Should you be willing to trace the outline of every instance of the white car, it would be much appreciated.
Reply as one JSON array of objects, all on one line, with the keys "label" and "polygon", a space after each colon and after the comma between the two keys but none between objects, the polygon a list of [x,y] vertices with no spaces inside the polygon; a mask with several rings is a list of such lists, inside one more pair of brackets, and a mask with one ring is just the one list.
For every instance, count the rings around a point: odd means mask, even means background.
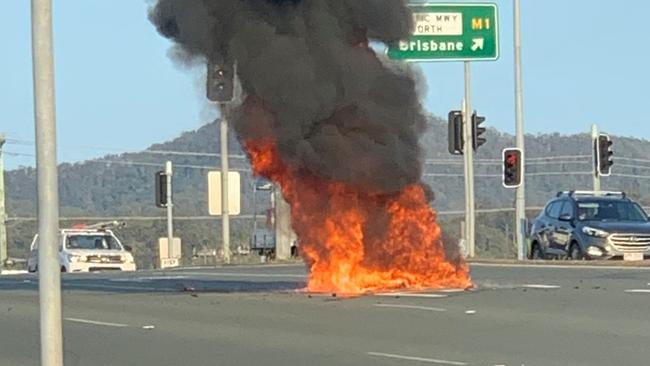
[{"label": "white car", "polygon": [[[135,271],[136,267],[130,247],[122,245],[116,236],[109,230],[85,229],[61,229],[59,235],[59,261],[62,272],[85,272],[111,270],[126,271]],[[38,255],[39,239],[37,233],[32,242],[27,263],[28,272],[36,272],[38,268]]]}]

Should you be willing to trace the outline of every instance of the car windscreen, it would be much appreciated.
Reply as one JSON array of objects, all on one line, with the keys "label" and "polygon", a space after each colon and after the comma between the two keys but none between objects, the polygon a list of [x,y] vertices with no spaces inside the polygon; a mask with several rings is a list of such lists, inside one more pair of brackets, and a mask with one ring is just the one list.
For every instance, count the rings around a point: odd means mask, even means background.
[{"label": "car windscreen", "polygon": [[599,201],[593,200],[595,201],[586,201],[578,202],[578,219],[582,221],[626,221],[641,222],[648,221],[647,217],[643,210],[635,203],[627,201],[607,201],[603,200]]},{"label": "car windscreen", "polygon": [[66,239],[66,248],[71,249],[98,250],[121,250],[122,248],[115,238],[109,235],[68,235]]}]

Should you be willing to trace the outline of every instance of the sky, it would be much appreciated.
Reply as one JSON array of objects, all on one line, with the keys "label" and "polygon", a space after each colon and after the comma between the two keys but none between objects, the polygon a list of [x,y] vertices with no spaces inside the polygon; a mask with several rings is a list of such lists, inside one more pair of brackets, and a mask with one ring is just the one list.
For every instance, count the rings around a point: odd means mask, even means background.
[{"label": "sky", "polygon": [[[173,139],[184,131],[196,129],[218,116],[204,98],[203,76],[201,70],[188,70],[174,64],[167,55],[171,44],[157,34],[147,17],[150,0],[87,0],[83,1],[54,1],[54,34],[58,144],[58,161],[75,162],[112,153],[141,150],[152,144]],[[580,0],[522,0],[522,31],[524,116],[526,133],[577,133],[590,131],[591,124],[597,123],[602,131],[615,135],[650,139],[650,120],[645,110],[650,82],[650,73],[645,65],[649,55],[646,14],[650,13],[650,1],[622,0],[615,2]],[[34,130],[31,46],[30,2],[26,0],[4,0],[0,7],[0,130],[10,141],[5,146],[5,167],[34,166]],[[512,0],[497,0],[500,32],[500,58],[496,61],[472,63],[472,106],[488,119],[486,124],[504,132],[515,133]],[[428,88],[423,103],[428,111],[439,116],[446,116],[449,110],[458,109],[463,97],[463,64],[459,62],[420,63]]]}]

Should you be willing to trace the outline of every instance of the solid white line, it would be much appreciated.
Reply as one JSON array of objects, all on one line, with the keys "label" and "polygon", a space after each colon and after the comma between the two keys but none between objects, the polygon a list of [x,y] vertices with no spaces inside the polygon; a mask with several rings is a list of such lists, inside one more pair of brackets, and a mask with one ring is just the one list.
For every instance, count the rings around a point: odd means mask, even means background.
[{"label": "solid white line", "polygon": [[630,290],[625,290],[626,293],[650,293],[650,289],[628,289]]},{"label": "solid white line", "polygon": [[65,318],[66,322],[67,321],[78,323],[95,325],[113,327],[123,328],[124,327],[129,327],[129,325],[125,324],[96,321],[83,319],[75,318]]},{"label": "solid white line", "polygon": [[444,365],[463,366],[468,365],[468,363],[463,362],[443,360],[417,357],[407,356],[377,352],[367,352],[367,355],[372,356],[388,358],[405,360],[418,362],[440,364]]},{"label": "solid white line", "polygon": [[525,264],[519,264],[513,263],[509,264],[501,263],[470,263],[470,267],[481,267],[504,268],[517,268],[540,269],[593,269],[616,270],[637,270],[650,271],[650,267],[642,267],[620,266],[609,266],[587,265],[578,265],[568,264],[562,265],[552,264],[541,264],[537,265]]},{"label": "solid white line", "polygon": [[559,289],[562,287],[558,285],[554,285],[536,284],[525,284],[520,287],[534,289]]},{"label": "solid white line", "polygon": [[438,312],[446,312],[447,310],[442,308],[438,308],[422,306],[407,305],[385,304],[374,304],[373,306],[377,307],[390,308],[398,308],[407,309],[422,310]]},{"label": "solid white line", "polygon": [[445,298],[449,296],[443,294],[423,293],[410,293],[396,292],[394,293],[381,293],[375,294],[375,296],[390,297],[403,297],[424,298]]}]

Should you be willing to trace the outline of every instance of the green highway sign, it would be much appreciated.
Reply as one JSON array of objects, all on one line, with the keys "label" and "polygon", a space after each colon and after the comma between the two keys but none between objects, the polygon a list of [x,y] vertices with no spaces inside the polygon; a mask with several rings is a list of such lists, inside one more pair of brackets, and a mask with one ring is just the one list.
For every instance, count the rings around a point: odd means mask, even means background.
[{"label": "green highway sign", "polygon": [[402,40],[394,44],[389,45],[387,52],[388,57],[394,60],[413,61],[459,61],[496,60],[499,56],[498,12],[496,4],[487,3],[475,4],[455,3],[457,4],[427,4],[409,5],[413,12],[413,35],[407,40]]}]

